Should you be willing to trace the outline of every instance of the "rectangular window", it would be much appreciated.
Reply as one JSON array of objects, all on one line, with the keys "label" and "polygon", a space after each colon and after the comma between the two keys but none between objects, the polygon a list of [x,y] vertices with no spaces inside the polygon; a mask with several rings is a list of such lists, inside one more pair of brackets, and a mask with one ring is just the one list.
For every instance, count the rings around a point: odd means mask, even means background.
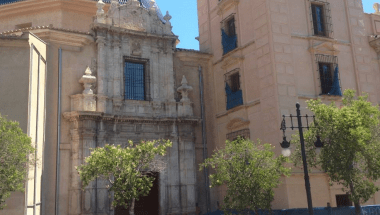
[{"label": "rectangular window", "polygon": [[326,2],[319,0],[312,0],[310,11],[313,30],[313,34],[316,36],[327,37],[332,37],[332,27],[330,6],[328,2]]},{"label": "rectangular window", "polygon": [[124,96],[126,100],[147,100],[145,90],[146,90],[145,81],[145,65],[142,63],[128,62],[128,60],[125,64],[124,77],[125,83],[124,88],[125,86],[125,92]]},{"label": "rectangular window", "polygon": [[327,95],[342,96],[341,87],[340,88],[339,70],[338,66],[337,57],[333,56],[317,54],[316,57],[317,59],[319,76],[321,89],[321,95]]},{"label": "rectangular window", "polygon": [[323,5],[312,4],[312,9],[313,19],[314,35],[322,36],[326,36],[325,27],[324,14]]},{"label": "rectangular window", "polygon": [[329,93],[331,89],[332,85],[332,80],[333,76],[332,73],[332,69],[333,65],[330,63],[319,63],[319,67],[320,77],[321,86],[322,94],[325,95]]},{"label": "rectangular window", "polygon": [[224,75],[226,76],[225,77],[225,85],[226,97],[227,101],[226,108],[228,110],[238,106],[243,105],[242,91],[240,86],[240,75],[238,70],[234,70]]},{"label": "rectangular window", "polygon": [[237,48],[237,37],[236,33],[235,20],[233,14],[231,17],[224,21],[222,21],[222,40],[223,54],[226,54],[231,51]]},{"label": "rectangular window", "polygon": [[243,129],[241,130],[240,130],[233,132],[227,134],[226,136],[227,140],[232,141],[236,140],[239,137],[241,137],[245,139],[249,139],[250,137],[250,130],[248,129]]},{"label": "rectangular window", "polygon": [[228,36],[235,36],[236,34],[235,24],[235,20],[233,16],[232,18],[227,21],[227,30]]}]

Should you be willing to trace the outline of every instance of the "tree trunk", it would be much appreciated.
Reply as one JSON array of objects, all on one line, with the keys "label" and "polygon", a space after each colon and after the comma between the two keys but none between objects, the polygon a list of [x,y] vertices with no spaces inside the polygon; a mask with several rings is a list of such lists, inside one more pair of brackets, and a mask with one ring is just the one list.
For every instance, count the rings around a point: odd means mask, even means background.
[{"label": "tree trunk", "polygon": [[129,215],[136,215],[134,213],[135,199],[133,198],[131,203],[129,211]]},{"label": "tree trunk", "polygon": [[[361,215],[361,211],[360,202],[358,201],[354,201],[355,210],[355,214],[357,215]],[[354,187],[352,182],[350,182],[350,186],[351,194],[355,193],[354,192]]]}]

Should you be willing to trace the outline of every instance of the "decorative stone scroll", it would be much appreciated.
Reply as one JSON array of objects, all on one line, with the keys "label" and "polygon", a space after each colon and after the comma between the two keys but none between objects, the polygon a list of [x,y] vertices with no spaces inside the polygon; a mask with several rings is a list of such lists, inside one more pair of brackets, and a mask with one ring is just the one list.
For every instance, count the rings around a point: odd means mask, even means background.
[{"label": "decorative stone scroll", "polygon": [[79,83],[83,84],[84,90],[82,94],[72,95],[71,98],[71,107],[72,111],[96,111],[96,97],[93,93],[93,90],[91,89],[92,85],[96,82],[96,77],[91,75],[92,74],[91,70],[88,66],[85,72],[85,73],[79,81]]}]

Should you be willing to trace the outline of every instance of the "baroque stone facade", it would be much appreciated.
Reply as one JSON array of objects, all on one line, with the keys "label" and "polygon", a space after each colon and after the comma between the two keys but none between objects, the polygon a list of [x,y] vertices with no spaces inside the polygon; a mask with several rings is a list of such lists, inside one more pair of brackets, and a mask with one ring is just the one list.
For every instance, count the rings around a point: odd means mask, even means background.
[{"label": "baroque stone facade", "polygon": [[[157,214],[196,214],[197,210],[206,211],[206,192],[203,172],[198,172],[198,165],[203,160],[205,144],[202,140],[202,117],[200,105],[201,81],[202,72],[207,70],[209,54],[196,51],[175,49],[179,39],[172,31],[169,12],[163,17],[154,0],[148,1],[129,0],[122,2],[115,0],[106,3],[102,1],[76,0],[45,1],[43,6],[36,0],[29,0],[0,6],[1,14],[11,14],[7,23],[18,23],[28,19],[32,20],[31,26],[16,29],[2,33],[4,38],[22,38],[25,31],[29,31],[42,41],[48,43],[47,54],[46,114],[46,138],[44,142],[44,154],[41,190],[26,189],[26,195],[41,196],[40,201],[33,197],[31,202],[23,202],[24,208],[9,208],[0,214],[33,214],[88,215],[103,214],[114,215],[121,214],[111,207],[112,194],[107,191],[107,181],[97,179],[86,187],[82,186],[76,167],[84,163],[85,157],[89,156],[92,148],[101,147],[107,144],[125,145],[130,140],[137,142],[141,140],[169,139],[174,143],[164,158],[168,167],[158,174],[158,187],[159,193],[156,198],[159,203]],[[20,7],[26,10],[23,16],[18,15],[14,7]],[[20,196],[13,195],[9,201],[19,200]],[[62,14],[54,19],[49,19],[50,15]],[[0,41],[0,52],[5,51],[2,47],[4,43]],[[58,12],[51,13],[52,8],[58,8]],[[2,32],[8,26],[0,26]],[[41,15],[42,20],[34,19]],[[8,68],[16,68],[14,64]],[[76,17],[82,17],[80,22]],[[40,207],[36,209],[36,202]]]}]

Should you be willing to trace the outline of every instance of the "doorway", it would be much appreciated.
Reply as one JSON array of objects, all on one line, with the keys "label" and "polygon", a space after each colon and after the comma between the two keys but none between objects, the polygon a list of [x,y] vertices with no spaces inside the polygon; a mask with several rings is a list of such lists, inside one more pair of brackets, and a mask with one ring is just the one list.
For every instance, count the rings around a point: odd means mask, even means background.
[{"label": "doorway", "polygon": [[[158,215],[159,213],[159,173],[154,172],[156,173],[148,173],[149,176],[154,177],[153,186],[150,191],[148,195],[140,198],[139,201],[135,201],[135,207],[134,209],[135,215]],[[117,207],[115,210],[115,215],[129,215],[129,209],[125,209],[124,207]]]}]

